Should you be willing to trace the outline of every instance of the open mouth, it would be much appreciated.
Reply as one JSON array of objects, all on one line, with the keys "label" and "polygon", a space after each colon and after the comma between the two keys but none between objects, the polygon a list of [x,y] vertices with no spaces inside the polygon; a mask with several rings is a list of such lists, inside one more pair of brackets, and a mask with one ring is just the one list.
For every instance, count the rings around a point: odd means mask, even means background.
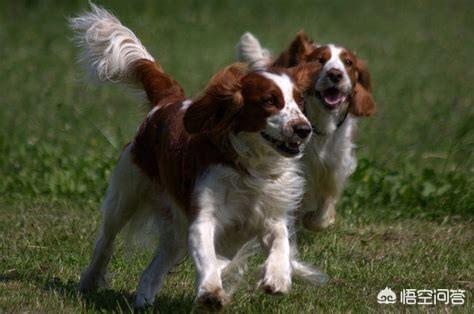
[{"label": "open mouth", "polygon": [[325,107],[329,110],[333,110],[335,109],[342,103],[347,99],[347,95],[339,90],[339,89],[335,87],[331,87],[329,88],[324,90],[320,92],[320,97]]},{"label": "open mouth", "polygon": [[300,154],[302,149],[302,142],[298,141],[299,142],[285,142],[274,138],[264,132],[259,133],[265,140],[271,144],[271,146],[281,154],[286,157],[294,157]]}]

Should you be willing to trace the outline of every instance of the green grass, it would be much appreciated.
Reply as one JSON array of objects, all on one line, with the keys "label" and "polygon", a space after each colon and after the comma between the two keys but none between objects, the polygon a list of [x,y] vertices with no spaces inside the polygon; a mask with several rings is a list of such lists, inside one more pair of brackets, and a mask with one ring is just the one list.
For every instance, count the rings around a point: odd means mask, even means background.
[{"label": "green grass", "polygon": [[[351,179],[338,207],[338,224],[331,230],[317,234],[302,232],[298,238],[302,259],[320,267],[332,278],[325,286],[313,287],[297,281],[290,295],[282,297],[267,296],[254,290],[252,277],[234,296],[227,312],[371,312],[408,310],[473,312],[472,291],[474,284],[474,164],[472,158],[474,139],[474,106],[472,57],[474,53],[474,5],[469,1],[278,1],[271,3],[251,1],[150,1],[100,1],[135,31],[149,50],[185,88],[189,95],[196,94],[215,71],[233,61],[235,44],[244,31],[251,30],[272,50],[279,52],[299,29],[304,28],[318,42],[341,42],[367,60],[372,74],[378,111],[374,117],[361,122],[358,138],[359,168]],[[142,107],[122,89],[114,86],[87,86],[81,81],[82,73],[74,63],[76,53],[65,18],[86,8],[86,1],[24,1],[0,1],[0,312],[62,312],[129,311],[138,277],[149,259],[149,255],[126,254],[121,244],[111,263],[110,289],[83,297],[75,291],[80,271],[88,261],[100,217],[98,210],[108,177],[122,147],[133,135],[144,114]],[[376,304],[376,294],[387,285],[397,291],[405,288],[459,288],[468,290],[468,304],[461,307],[430,307],[384,306]],[[194,272],[188,260],[170,276],[156,302],[156,307],[164,312],[188,312],[194,310]]]}]

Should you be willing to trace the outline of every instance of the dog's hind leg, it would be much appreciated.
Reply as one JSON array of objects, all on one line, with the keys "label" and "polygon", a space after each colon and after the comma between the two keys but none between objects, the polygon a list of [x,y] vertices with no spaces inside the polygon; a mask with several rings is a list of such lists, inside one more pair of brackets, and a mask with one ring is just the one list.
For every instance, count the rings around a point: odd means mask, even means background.
[{"label": "dog's hind leg", "polygon": [[320,231],[326,229],[331,226],[335,223],[336,215],[336,207],[335,209],[336,201],[336,197],[329,196],[327,197],[320,197],[318,201],[316,202],[317,206],[315,211],[308,211],[304,213],[303,219],[303,224],[306,229],[313,231]]},{"label": "dog's hind leg", "polygon": [[137,208],[140,196],[144,193],[143,184],[146,179],[132,162],[130,154],[130,147],[127,147],[122,154],[112,176],[112,179],[108,188],[102,208],[103,218],[91,261],[88,267],[83,271],[79,285],[79,289],[83,292],[90,292],[102,287],[105,283],[105,276],[107,272],[107,267],[113,252],[113,243],[116,236],[129,220],[135,212]]},{"label": "dog's hind leg", "polygon": [[[132,205],[126,200],[122,199],[106,200],[104,204],[105,209],[104,213],[104,217],[94,249],[92,258],[90,263],[86,270],[82,273],[79,287],[82,292],[90,292],[102,287],[105,285],[105,276],[107,272],[107,267],[113,252],[113,243],[117,234],[118,234],[130,217],[130,213],[125,208],[130,209]],[[111,212],[117,212],[117,215],[113,216]]]},{"label": "dog's hind leg", "polygon": [[167,273],[171,270],[173,266],[185,257],[187,250],[187,219],[183,215],[180,209],[170,206],[163,209],[167,213],[164,217],[160,219],[159,232],[159,245],[154,258],[142,274],[140,279],[135,302],[135,308],[141,308],[154,303],[155,297]]}]

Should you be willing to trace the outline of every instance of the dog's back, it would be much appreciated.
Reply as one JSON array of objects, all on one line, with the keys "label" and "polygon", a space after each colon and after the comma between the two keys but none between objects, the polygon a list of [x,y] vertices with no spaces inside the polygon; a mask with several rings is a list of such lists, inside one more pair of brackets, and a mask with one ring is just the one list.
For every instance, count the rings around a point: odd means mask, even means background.
[{"label": "dog's back", "polygon": [[92,12],[83,14],[70,22],[83,49],[83,59],[91,74],[101,81],[120,83],[141,88],[146,92],[151,109],[141,125],[133,142],[125,148],[115,169],[103,206],[103,220],[90,265],[81,276],[80,288],[84,291],[94,290],[102,284],[112,252],[114,238],[126,223],[142,228],[155,218],[159,225],[159,243],[158,252],[141,277],[135,304],[139,307],[152,303],[165,275],[188,251],[194,260],[197,273],[197,302],[218,307],[228,302],[228,296],[223,289],[222,276],[235,259],[241,260],[246,241],[258,236],[268,255],[259,287],[270,293],[286,293],[290,290],[292,273],[317,283],[325,279],[320,273],[299,262],[289,242],[290,215],[301,199],[303,184],[296,162],[311,134],[310,124],[301,111],[302,100],[297,83],[305,82],[318,67],[308,66],[285,72],[280,71],[248,72],[239,65],[232,65],[217,73],[210,81],[202,95],[192,100],[186,100],[182,88],[155,62],[132,32],[106,11],[93,5]]}]

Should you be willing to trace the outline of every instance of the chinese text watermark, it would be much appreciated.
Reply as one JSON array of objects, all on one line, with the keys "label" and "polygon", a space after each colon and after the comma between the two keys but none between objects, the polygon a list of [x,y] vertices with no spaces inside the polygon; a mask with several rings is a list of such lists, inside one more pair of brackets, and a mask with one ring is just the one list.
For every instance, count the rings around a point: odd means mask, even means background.
[{"label": "chinese text watermark", "polygon": [[466,290],[458,289],[404,289],[399,293],[399,297],[397,300],[397,293],[387,287],[380,291],[377,296],[377,302],[380,304],[394,304],[398,302],[405,305],[434,305],[438,304],[451,305],[462,305],[465,303],[466,295]]}]

